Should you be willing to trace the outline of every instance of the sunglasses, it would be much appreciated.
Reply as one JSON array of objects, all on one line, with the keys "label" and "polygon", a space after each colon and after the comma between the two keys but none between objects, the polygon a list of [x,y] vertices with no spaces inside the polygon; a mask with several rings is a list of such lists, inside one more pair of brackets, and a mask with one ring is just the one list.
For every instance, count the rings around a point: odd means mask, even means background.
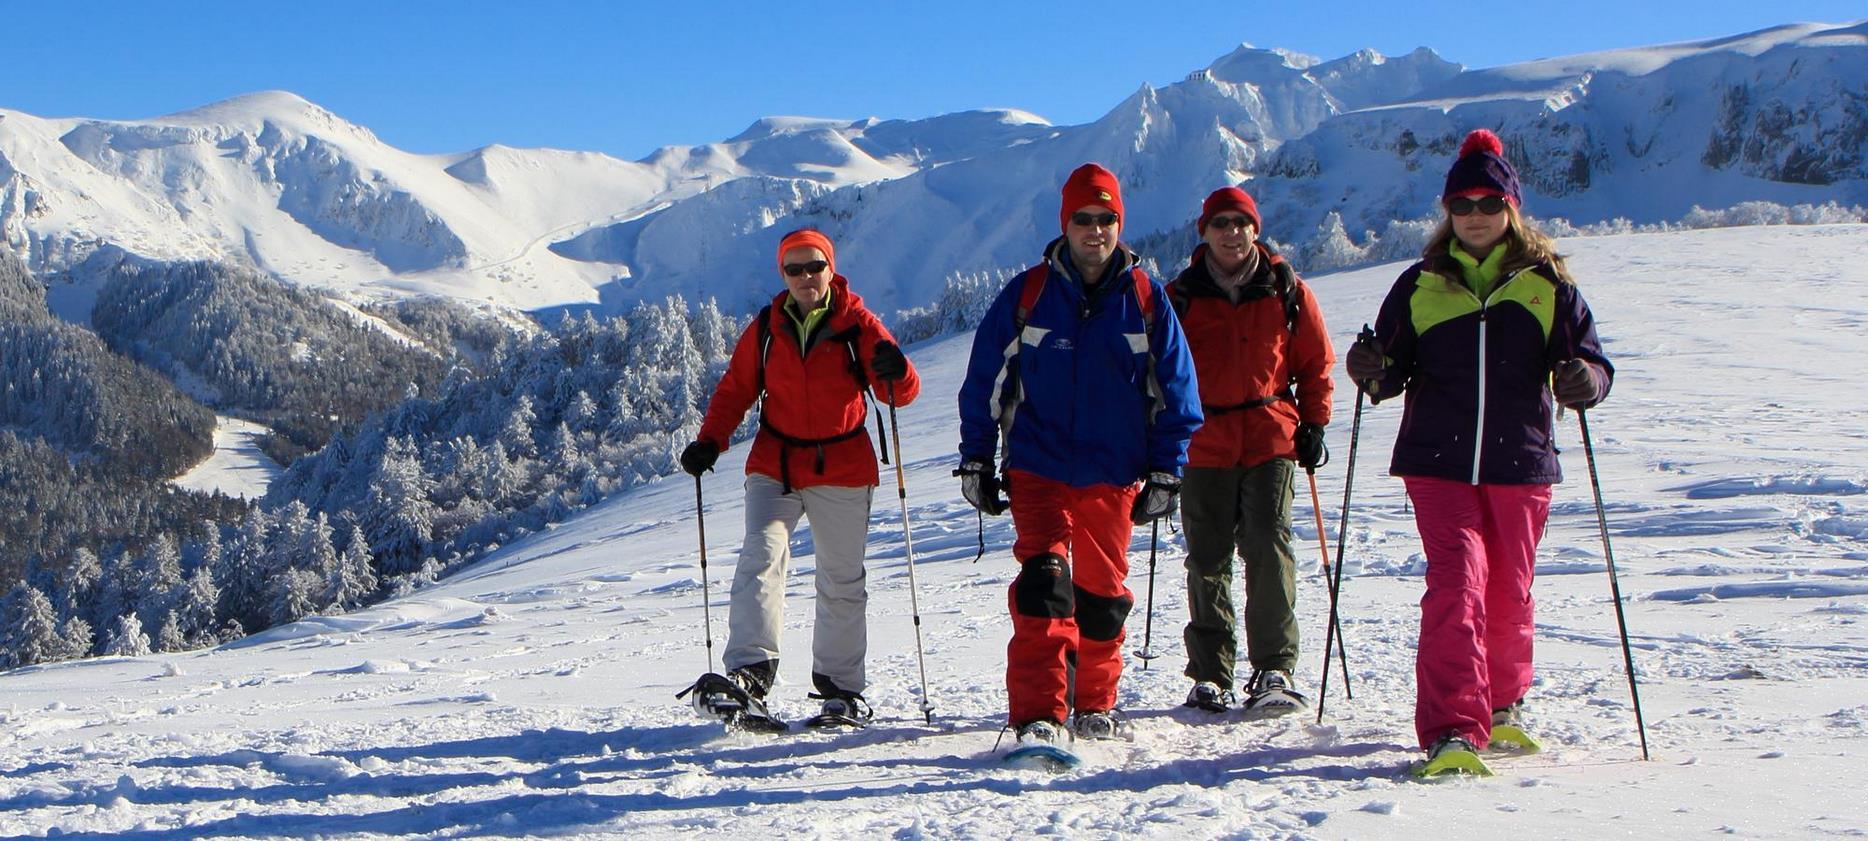
[{"label": "sunglasses", "polygon": [[1099,214],[1094,214],[1087,212],[1079,211],[1072,214],[1070,220],[1072,224],[1082,227],[1096,226],[1103,227],[1109,227],[1115,225],[1119,220],[1118,214],[1111,212],[1107,212]]},{"label": "sunglasses", "polygon": [[1476,210],[1486,215],[1493,215],[1503,212],[1506,206],[1506,201],[1500,196],[1486,196],[1476,200],[1464,197],[1453,199],[1447,203],[1447,209],[1453,216],[1468,216]]},{"label": "sunglasses", "polygon": [[1227,217],[1221,216],[1210,219],[1207,224],[1208,228],[1223,231],[1234,229],[1243,229],[1249,227],[1251,223],[1247,217]]},{"label": "sunglasses", "polygon": [[804,263],[791,263],[783,265],[783,271],[788,276],[797,277],[807,274],[816,274],[824,271],[829,265],[827,261],[821,260],[817,260]]}]

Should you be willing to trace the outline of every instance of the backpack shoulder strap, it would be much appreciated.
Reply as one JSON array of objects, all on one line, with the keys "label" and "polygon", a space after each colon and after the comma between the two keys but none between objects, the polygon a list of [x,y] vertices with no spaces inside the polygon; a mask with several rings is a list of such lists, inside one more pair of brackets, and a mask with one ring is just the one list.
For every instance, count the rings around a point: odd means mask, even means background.
[{"label": "backpack shoulder strap", "polygon": [[1153,285],[1149,276],[1144,269],[1137,267],[1131,271],[1133,279],[1135,295],[1143,317],[1145,329],[1151,333],[1155,323],[1155,304],[1153,292]]},{"label": "backpack shoulder strap", "polygon": [[772,308],[769,303],[759,311],[756,317],[756,323],[759,351],[757,370],[757,379],[758,393],[763,395],[765,391],[766,379],[765,374],[766,362],[773,339],[773,334],[770,324],[770,320],[772,313]]},{"label": "backpack shoulder strap", "polygon": [[1043,291],[1049,273],[1048,266],[1039,265],[1026,269],[1017,280],[1022,284],[1017,308],[1014,315],[1015,334],[1022,334],[1024,328]]},{"label": "backpack shoulder strap", "polygon": [[1273,264],[1274,281],[1284,309],[1287,333],[1295,334],[1298,323],[1300,308],[1300,297],[1298,293],[1298,281],[1294,271],[1287,262],[1281,260]]}]

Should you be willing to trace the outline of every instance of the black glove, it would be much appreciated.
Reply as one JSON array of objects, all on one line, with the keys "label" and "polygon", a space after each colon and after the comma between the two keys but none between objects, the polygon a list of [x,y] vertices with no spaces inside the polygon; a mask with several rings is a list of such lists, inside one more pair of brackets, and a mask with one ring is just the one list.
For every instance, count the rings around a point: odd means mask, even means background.
[{"label": "black glove", "polygon": [[704,472],[712,469],[720,453],[718,446],[707,440],[696,440],[685,448],[679,457],[680,465],[685,472],[698,477]]},{"label": "black glove", "polygon": [[1370,330],[1365,332],[1357,338],[1345,357],[1345,366],[1350,378],[1360,388],[1366,389],[1365,384],[1380,380],[1386,372],[1385,350]]},{"label": "black glove", "polygon": [[1298,465],[1312,471],[1327,462],[1328,456],[1323,426],[1306,422],[1299,424],[1294,435],[1294,443]]},{"label": "black glove", "polygon": [[991,516],[997,516],[1005,512],[1010,505],[1000,494],[1000,482],[990,466],[980,461],[966,461],[952,474],[961,478],[962,492],[967,502],[982,513]]},{"label": "black glove", "polygon": [[1163,471],[1154,471],[1149,473],[1142,487],[1135,497],[1131,513],[1132,522],[1138,525],[1150,523],[1174,511],[1181,484],[1181,479]]},{"label": "black glove", "polygon": [[1600,385],[1594,366],[1580,359],[1570,359],[1558,363],[1553,370],[1553,394],[1559,403],[1573,409],[1586,409],[1596,401],[1600,393]]},{"label": "black glove", "polygon": [[876,379],[885,382],[893,382],[902,380],[907,372],[907,360],[898,346],[893,341],[881,340],[874,346],[871,367]]}]

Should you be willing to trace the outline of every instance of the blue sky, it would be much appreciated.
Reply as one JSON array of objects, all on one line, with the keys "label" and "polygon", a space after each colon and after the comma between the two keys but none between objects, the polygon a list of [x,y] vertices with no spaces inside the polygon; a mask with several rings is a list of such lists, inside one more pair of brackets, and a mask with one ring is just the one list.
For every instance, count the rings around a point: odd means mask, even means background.
[{"label": "blue sky", "polygon": [[1288,0],[1282,3],[948,2],[647,3],[314,0],[286,3],[100,1],[7,3],[8,46],[0,79],[0,106],[39,115],[132,119],[158,116],[257,90],[288,89],[372,130],[389,143],[416,152],[457,152],[492,143],[592,150],[638,159],[658,146],[723,141],[765,115],[912,118],[982,107],[1017,107],[1064,125],[1092,121],[1142,85],[1174,82],[1245,42],[1333,58],[1367,47],[1392,56],[1426,44],[1450,60],[1481,67],[1578,52],[1725,36],[1787,22],[1858,20],[1868,9],[1859,2],[1520,1],[1339,4]]}]

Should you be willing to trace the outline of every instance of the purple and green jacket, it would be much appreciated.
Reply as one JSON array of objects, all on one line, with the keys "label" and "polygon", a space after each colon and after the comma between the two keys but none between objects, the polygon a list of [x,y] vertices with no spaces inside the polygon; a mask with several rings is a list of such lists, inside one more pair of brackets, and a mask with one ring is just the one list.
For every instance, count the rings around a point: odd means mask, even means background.
[{"label": "purple and green jacket", "polygon": [[1589,406],[1607,397],[1614,372],[1596,335],[1593,314],[1574,284],[1561,282],[1549,264],[1534,265],[1497,279],[1483,301],[1459,275],[1456,263],[1448,258],[1430,269],[1425,260],[1402,273],[1382,304],[1374,329],[1388,359],[1387,371],[1372,393],[1377,402],[1405,391],[1405,406],[1389,472],[1394,475],[1433,477],[1479,484],[1549,484],[1561,482],[1562,474],[1553,439],[1554,402],[1549,386],[1554,365],[1578,357],[1597,368],[1599,392]]}]

